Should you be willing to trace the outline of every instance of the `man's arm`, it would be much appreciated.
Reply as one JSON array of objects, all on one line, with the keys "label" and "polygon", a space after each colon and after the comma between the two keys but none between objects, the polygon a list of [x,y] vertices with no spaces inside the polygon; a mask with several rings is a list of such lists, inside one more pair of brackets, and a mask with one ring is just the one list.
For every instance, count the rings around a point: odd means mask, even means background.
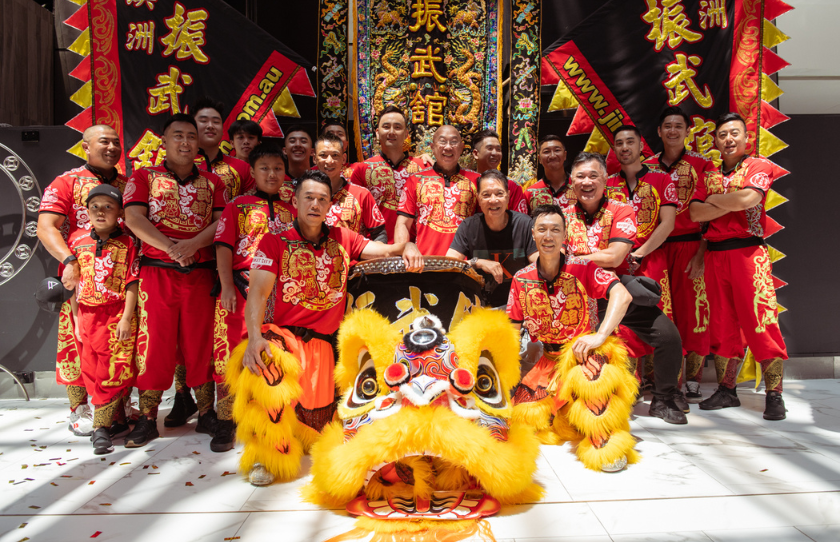
[{"label": "man's arm", "polygon": [[667,238],[673,230],[675,225],[676,207],[669,205],[660,208],[659,223],[648,239],[643,245],[633,252],[633,256],[639,257],[643,257],[648,255],[658,248]]},{"label": "man's arm", "polygon": [[394,240],[395,244],[410,242],[410,231],[412,226],[414,225],[415,219],[402,215],[398,215],[395,225],[394,232]]},{"label": "man's arm", "polygon": [[218,273],[221,285],[220,302],[221,306],[226,310],[232,312],[236,311],[236,302],[237,298],[233,278],[233,272],[232,268],[233,262],[233,251],[227,245],[216,244],[215,248]]},{"label": "man's arm", "polygon": [[706,200],[707,203],[729,212],[737,212],[752,208],[761,203],[764,195],[756,189],[742,189],[731,193],[710,195]]},{"label": "man's arm", "polygon": [[154,226],[148,218],[148,208],[144,205],[131,205],[125,208],[125,220],[127,225],[134,235],[144,242],[162,251],[167,251],[174,243]]},{"label": "man's arm", "polygon": [[614,284],[609,291],[609,298],[605,316],[598,330],[595,334],[586,335],[578,339],[573,346],[573,351],[576,357],[580,361],[584,361],[588,356],[590,351],[601,346],[605,342],[607,337],[617,328],[625,314],[627,309],[632,301],[632,297],[623,285],[619,282]]},{"label": "man's arm", "polygon": [[696,200],[695,200],[690,203],[689,210],[690,219],[694,222],[708,222],[725,215],[729,212],[714,205]]},{"label": "man's arm", "polygon": [[262,335],[261,329],[265,314],[266,302],[276,280],[276,275],[268,271],[256,269],[251,269],[250,274],[249,287],[244,316],[249,340],[243,359],[243,365],[256,375],[262,375],[261,370],[266,369],[260,355],[264,352],[270,357],[272,356],[270,344]]},{"label": "man's arm", "polygon": [[168,248],[168,255],[183,266],[188,265],[194,262],[194,256],[197,251],[204,247],[210,246],[213,242],[219,219],[221,218],[222,210],[213,211],[212,218],[213,222],[207,227],[192,238],[180,240]]},{"label": "man's arm", "polygon": [[[49,213],[40,213],[38,219],[37,236],[53,257],[60,262],[62,262],[73,253],[69,248],[62,235],[60,229],[63,225],[66,219],[64,215]],[[74,290],[80,279],[80,267],[78,261],[73,261],[64,267],[61,281],[68,290]]]},{"label": "man's arm", "polygon": [[684,272],[688,274],[690,280],[695,280],[704,276],[704,257],[707,247],[708,242],[705,240],[701,240],[697,251],[688,264]]},{"label": "man's arm", "polygon": [[580,255],[581,259],[586,259],[591,261],[603,268],[608,269],[614,269],[618,267],[624,262],[632,247],[631,242],[619,241],[611,241],[606,249],[586,255]]},{"label": "man's arm", "polygon": [[412,272],[418,272],[422,271],[424,264],[423,257],[419,250],[414,243],[408,242],[402,243],[386,244],[373,241],[369,241],[361,253],[361,260],[389,257],[402,256],[407,271]]}]

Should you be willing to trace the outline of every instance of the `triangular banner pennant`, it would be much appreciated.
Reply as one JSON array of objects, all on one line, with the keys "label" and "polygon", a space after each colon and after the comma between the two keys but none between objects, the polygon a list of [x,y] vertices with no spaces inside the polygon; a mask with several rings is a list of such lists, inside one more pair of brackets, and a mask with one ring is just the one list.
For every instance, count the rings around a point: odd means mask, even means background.
[{"label": "triangular banner pennant", "polygon": [[772,165],[773,176],[772,181],[775,182],[786,176],[790,174],[790,172],[784,168],[770,161]]},{"label": "triangular banner pennant", "polygon": [[270,109],[266,115],[262,119],[259,126],[262,128],[264,137],[270,137],[283,138],[284,136],[283,132],[278,122],[273,110]]},{"label": "triangular banner pennant", "polygon": [[768,211],[785,203],[789,200],[774,190],[770,189],[767,194],[765,201],[765,210]]},{"label": "triangular banner pennant", "polygon": [[90,34],[89,29],[84,30],[68,48],[71,51],[82,56],[88,56],[91,50],[90,43]]},{"label": "triangular banner pennant", "polygon": [[772,263],[774,263],[786,257],[786,255],[773,247],[769,245],[767,245],[768,252]]},{"label": "triangular banner pennant", "polygon": [[787,285],[789,284],[775,276],[772,276],[774,287],[777,290]]},{"label": "triangular banner pennant", "polygon": [[541,85],[545,86],[550,85],[556,85],[560,82],[560,78],[553,66],[546,57],[542,57],[541,62],[541,72],[540,70]]},{"label": "triangular banner pennant", "polygon": [[299,112],[287,86],[283,90],[272,105],[272,109],[275,114],[280,116],[300,118]]},{"label": "triangular banner pennant", "polygon": [[312,97],[316,97],[310,80],[306,72],[305,68],[301,67],[295,73],[292,77],[287,87],[292,94]]},{"label": "triangular banner pennant", "polygon": [[777,310],[778,314],[782,314],[782,313],[787,311],[788,309],[780,304],[777,303]]},{"label": "triangular banner pennant", "polygon": [[777,18],[781,15],[793,9],[793,7],[780,0],[765,0],[764,15],[765,19],[772,20]]},{"label": "triangular banner pennant", "polygon": [[764,47],[762,55],[762,70],[764,74],[771,75],[790,65],[790,64],[770,49]]},{"label": "triangular banner pennant", "polygon": [[90,81],[91,77],[91,58],[88,56],[83,58],[77,66],[73,70],[69,72],[69,75],[83,82]]},{"label": "triangular banner pennant", "polygon": [[557,86],[551,102],[547,110],[548,112],[578,107],[579,103],[573,94],[568,88],[565,83],[561,82]]},{"label": "triangular banner pennant", "polygon": [[769,103],[783,94],[783,92],[779,86],[767,75],[763,74],[761,88],[762,94],[761,99]]},{"label": "triangular banner pennant", "polygon": [[736,383],[746,382],[754,379],[756,383],[755,387],[758,388],[761,382],[762,378],[761,368],[760,364],[756,362],[755,358],[751,351],[748,348],[746,355],[736,378]]},{"label": "triangular banner pennant", "polygon": [[81,6],[86,4],[87,2],[87,0],[68,0],[76,4]]},{"label": "triangular banner pennant", "polygon": [[83,132],[88,128],[93,125],[93,120],[92,116],[93,108],[89,106],[75,117],[68,121],[65,125],[79,132]]},{"label": "triangular banner pennant", "polygon": [[82,147],[83,140],[79,140],[74,146],[67,150],[67,152],[82,159],[83,160],[87,160],[87,157]]},{"label": "triangular banner pennant", "polygon": [[87,29],[89,25],[89,16],[88,18],[89,11],[88,7],[83,6],[63,22],[71,27],[81,31]]},{"label": "triangular banner pennant", "polygon": [[781,123],[789,120],[789,117],[785,115],[764,101],[761,102],[760,111],[761,127],[768,130]]},{"label": "triangular banner pennant", "polygon": [[765,19],[763,23],[763,44],[765,47],[772,48],[789,39],[789,36],[780,31],[777,27]]},{"label": "triangular banner pennant", "polygon": [[765,157],[772,156],[781,150],[787,148],[788,144],[772,134],[763,128],[759,128],[760,136],[758,147],[758,153]]},{"label": "triangular banner pennant", "polygon": [[594,123],[583,108],[578,107],[572,122],[567,132],[568,136],[590,134],[595,128]]},{"label": "triangular banner pennant", "polygon": [[91,81],[88,81],[73,94],[70,98],[71,101],[83,108],[89,108],[92,104],[92,86]]},{"label": "triangular banner pennant", "polygon": [[599,129],[593,129],[589,139],[584,149],[585,152],[596,152],[603,155],[608,153],[610,150],[609,142],[605,138]]},{"label": "triangular banner pennant", "polygon": [[764,237],[768,238],[785,228],[772,218],[768,216],[766,218],[765,233]]}]

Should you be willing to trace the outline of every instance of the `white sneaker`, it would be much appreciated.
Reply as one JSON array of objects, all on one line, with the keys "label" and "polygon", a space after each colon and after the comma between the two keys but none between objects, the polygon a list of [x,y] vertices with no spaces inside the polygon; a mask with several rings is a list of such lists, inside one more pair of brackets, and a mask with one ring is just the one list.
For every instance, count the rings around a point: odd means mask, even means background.
[{"label": "white sneaker", "polygon": [[624,469],[627,465],[627,459],[625,455],[614,462],[602,465],[601,470],[606,473],[611,473],[618,472]]},{"label": "white sneaker", "polygon": [[259,487],[267,486],[273,483],[275,478],[273,474],[268,471],[263,465],[256,462],[249,473],[249,482],[253,485]]},{"label": "white sneaker", "polygon": [[75,410],[71,412],[70,421],[68,428],[71,431],[77,436],[89,436],[93,434],[93,416],[89,404],[80,404]]}]

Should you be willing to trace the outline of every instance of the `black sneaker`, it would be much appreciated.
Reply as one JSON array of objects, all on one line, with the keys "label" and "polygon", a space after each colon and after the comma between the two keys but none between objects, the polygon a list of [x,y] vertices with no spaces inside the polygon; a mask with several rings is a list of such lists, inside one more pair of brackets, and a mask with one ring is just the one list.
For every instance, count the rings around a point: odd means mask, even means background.
[{"label": "black sneaker", "polygon": [[688,403],[685,397],[681,391],[677,391],[672,397],[673,400],[677,407],[685,413],[690,413],[690,408]]},{"label": "black sneaker", "polygon": [[740,407],[740,401],[737,396],[736,388],[728,388],[722,385],[719,385],[716,391],[707,399],[699,403],[699,408],[702,410],[715,410],[732,407]]},{"label": "black sneaker", "polygon": [[192,396],[188,390],[184,392],[176,392],[172,408],[169,414],[164,418],[164,427],[178,427],[182,426],[186,423],[187,419],[198,411],[197,406]]},{"label": "black sneaker", "polygon": [[687,419],[684,413],[676,404],[672,398],[664,399],[658,397],[654,397],[650,405],[649,415],[663,419],[665,422],[673,424],[687,424]]},{"label": "black sneaker", "polygon": [[701,402],[702,398],[702,394],[700,391],[700,382],[688,381],[686,383],[686,390],[684,395],[688,403],[697,403]]},{"label": "black sneaker", "polygon": [[105,427],[101,427],[96,429],[91,437],[91,441],[93,445],[95,455],[102,455],[110,453],[114,451],[109,428]]},{"label": "black sneaker", "polygon": [[202,415],[199,415],[196,427],[196,432],[215,436],[219,422],[215,411],[211,409]]},{"label": "black sneaker", "polygon": [[159,437],[159,433],[156,424],[156,420],[150,419],[143,415],[137,421],[133,430],[126,436],[125,443],[125,448],[135,448],[140,447],[152,440]]},{"label": "black sneaker", "polygon": [[781,392],[775,391],[768,391],[766,394],[766,405],[763,417],[767,420],[784,420],[786,417],[786,410],[783,398]]},{"label": "black sneaker", "polygon": [[114,423],[111,427],[109,432],[111,440],[126,436],[130,431],[131,429],[127,423]]},{"label": "black sneaker", "polygon": [[214,435],[211,441],[210,446],[211,451],[216,452],[225,452],[233,449],[235,437],[235,426],[233,420],[218,420]]}]

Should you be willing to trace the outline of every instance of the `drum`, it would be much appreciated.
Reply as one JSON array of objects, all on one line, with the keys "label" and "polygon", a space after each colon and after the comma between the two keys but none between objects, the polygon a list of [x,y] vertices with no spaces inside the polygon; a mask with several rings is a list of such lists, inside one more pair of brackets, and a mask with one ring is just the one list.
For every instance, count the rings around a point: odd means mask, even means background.
[{"label": "drum", "polygon": [[483,278],[464,261],[452,258],[434,256],[424,258],[424,269],[422,273],[406,272],[403,260],[399,257],[375,259],[359,263],[352,269],[348,282],[347,311],[368,307],[375,310],[384,316],[403,334],[408,332],[410,325],[416,318],[431,314],[440,320],[445,330],[450,330],[474,307],[482,306]]}]

